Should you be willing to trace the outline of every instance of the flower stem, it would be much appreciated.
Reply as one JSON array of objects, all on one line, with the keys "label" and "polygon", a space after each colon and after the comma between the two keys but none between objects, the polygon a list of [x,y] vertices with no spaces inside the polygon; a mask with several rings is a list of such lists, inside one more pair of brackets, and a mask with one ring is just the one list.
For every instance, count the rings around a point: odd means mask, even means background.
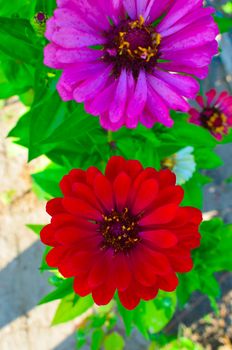
[{"label": "flower stem", "polygon": [[112,131],[108,131],[107,133],[107,137],[108,143],[111,143],[113,140],[113,132]]}]

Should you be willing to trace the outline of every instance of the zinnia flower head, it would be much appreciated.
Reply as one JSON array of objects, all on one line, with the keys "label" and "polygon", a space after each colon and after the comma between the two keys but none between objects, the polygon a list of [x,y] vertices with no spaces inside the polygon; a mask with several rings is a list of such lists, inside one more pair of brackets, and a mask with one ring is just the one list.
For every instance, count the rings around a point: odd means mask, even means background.
[{"label": "zinnia flower head", "polygon": [[168,127],[172,126],[173,122],[169,114],[170,109],[186,112],[189,108],[185,98],[194,98],[199,90],[199,86],[194,77],[202,79],[207,76],[209,64],[213,55],[217,53],[217,43],[215,38],[218,33],[218,29],[211,15],[214,11],[213,7],[203,8],[203,0],[91,0],[57,0],[58,7],[55,11],[53,16],[47,23],[46,37],[51,42],[45,49],[45,64],[53,68],[63,70],[57,88],[64,101],[73,100],[85,104],[86,111],[95,116],[100,116],[101,125],[105,128],[114,131],[125,125],[129,128],[135,128],[140,122],[147,127],[151,127],[158,121]]},{"label": "zinnia flower head", "polygon": [[202,96],[197,96],[196,101],[200,107],[199,109],[191,108],[189,111],[190,117],[189,121],[194,124],[199,125],[209,130],[212,135],[218,140],[221,141],[224,135],[228,134],[229,128],[232,127],[232,96],[230,96],[228,92],[224,91],[217,95],[216,89],[212,89],[206,93],[206,97],[205,101]]},{"label": "zinnia flower head", "polygon": [[46,29],[46,22],[48,19],[48,18],[47,14],[41,11],[36,13],[32,21],[31,22],[32,26],[37,34],[38,36],[43,37]]},{"label": "zinnia flower head", "polygon": [[45,24],[48,18],[46,14],[45,13],[41,11],[41,12],[36,13],[36,15],[34,17],[35,21],[39,24]]},{"label": "zinnia flower head", "polygon": [[175,272],[186,272],[192,270],[191,250],[199,246],[200,238],[198,227],[202,219],[201,212],[197,209],[189,207],[179,207],[184,195],[181,187],[175,185],[175,175],[169,170],[156,171],[152,168],[143,168],[139,161],[133,160],[126,161],[123,157],[112,157],[107,165],[104,175],[97,168],[91,167],[85,171],[78,169],[73,170],[61,180],[60,186],[63,193],[63,198],[55,198],[47,203],[47,212],[52,216],[51,223],[41,231],[41,240],[46,244],[54,248],[47,255],[47,262],[50,267],[58,268],[60,273],[66,278],[74,277],[74,291],[81,296],[85,296],[91,293],[96,304],[101,305],[109,303],[117,290],[121,303],[128,309],[134,309],[141,299],[148,300],[155,298],[159,289],[166,291],[174,291],[179,283]]},{"label": "zinnia flower head", "polygon": [[169,157],[165,158],[162,162],[162,166],[163,168],[167,168],[173,171],[176,176],[176,181],[178,185],[182,185],[191,179],[196,169],[196,164],[195,159],[193,154],[194,148],[189,146],[182,149],[176,153]]}]

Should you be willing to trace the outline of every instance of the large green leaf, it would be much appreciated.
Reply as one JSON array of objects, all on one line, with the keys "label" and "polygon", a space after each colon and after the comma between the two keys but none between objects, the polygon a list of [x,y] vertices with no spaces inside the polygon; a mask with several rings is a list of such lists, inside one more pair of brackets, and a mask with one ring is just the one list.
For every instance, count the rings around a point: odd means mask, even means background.
[{"label": "large green leaf", "polygon": [[177,301],[176,294],[175,292],[169,293],[164,292],[160,291],[158,295],[154,300],[147,302],[142,301],[139,305],[134,311],[134,322],[136,326],[146,339],[149,339],[149,335],[154,333],[158,333],[160,331],[169,323],[173,316],[176,309]]},{"label": "large green leaf", "polygon": [[69,278],[70,279],[66,279],[61,283],[59,285],[56,289],[48,294],[40,300],[39,305],[47,303],[55,300],[64,298],[65,297],[73,292],[73,279]]},{"label": "large green leaf", "polygon": [[67,296],[63,298],[59,305],[55,315],[52,322],[52,325],[56,325],[58,324],[67,322],[81,315],[93,306],[94,302],[91,296],[87,296],[82,298],[78,298],[73,292],[72,294]]},{"label": "large green leaf", "polygon": [[91,350],[99,350],[101,347],[103,341],[104,335],[104,331],[101,329],[97,329],[93,332],[91,342]]},{"label": "large green leaf", "polygon": [[61,142],[72,139],[77,139],[87,133],[94,133],[94,129],[96,129],[99,127],[99,123],[98,119],[86,114],[83,105],[77,104],[75,109],[73,113],[69,115],[69,117],[64,120],[48,137],[44,138],[43,142],[47,144]]},{"label": "large green leaf", "polygon": [[222,17],[215,16],[215,20],[219,27],[220,32],[221,34],[224,33],[232,31],[232,18]]},{"label": "large green leaf", "polygon": [[179,285],[177,291],[179,301],[182,306],[187,302],[193,291],[197,290],[205,294],[213,301],[220,296],[220,288],[215,278],[215,273],[222,271],[232,271],[232,262],[231,258],[232,242],[232,225],[227,225],[223,224],[222,220],[218,218],[211,219],[213,220],[203,222],[200,228],[202,238],[200,247],[193,252],[194,268],[191,272],[184,274],[180,274],[179,279]]},{"label": "large green leaf", "polygon": [[107,350],[123,350],[125,345],[125,343],[123,337],[119,334],[115,332],[114,332],[105,337],[104,344],[104,349]]},{"label": "large green leaf", "polygon": [[222,160],[215,152],[215,151],[209,148],[203,147],[205,148],[196,148],[196,149],[194,153],[195,159],[199,168],[202,169],[211,169],[219,167],[223,165],[223,161]]},{"label": "large green leaf", "polygon": [[189,181],[187,182],[182,186],[184,190],[184,200],[183,200],[181,205],[184,206],[192,206],[197,208],[202,209],[203,205],[203,190],[201,180],[201,178],[198,173],[195,173]]},{"label": "large green leaf", "polygon": [[49,194],[49,197],[61,197],[62,195],[61,191],[59,187],[59,183],[63,177],[65,175],[69,172],[67,168],[58,166],[54,164],[50,164],[46,169],[41,172],[33,174],[32,177],[34,181],[42,190],[48,194]]},{"label": "large green leaf", "polygon": [[44,226],[44,225],[31,224],[27,224],[26,226],[33,231],[36,235],[40,235],[40,233],[42,229]]},{"label": "large green leaf", "polygon": [[0,17],[0,48],[6,55],[23,63],[28,63],[32,64],[36,62],[42,53],[41,49],[39,47],[39,43],[37,38],[30,24],[27,20],[16,18],[18,19],[10,18]]},{"label": "large green leaf", "polygon": [[132,309],[131,311],[124,308],[121,303],[117,295],[117,305],[119,313],[121,316],[123,320],[125,327],[127,337],[128,336],[130,335],[133,327],[134,312]]}]

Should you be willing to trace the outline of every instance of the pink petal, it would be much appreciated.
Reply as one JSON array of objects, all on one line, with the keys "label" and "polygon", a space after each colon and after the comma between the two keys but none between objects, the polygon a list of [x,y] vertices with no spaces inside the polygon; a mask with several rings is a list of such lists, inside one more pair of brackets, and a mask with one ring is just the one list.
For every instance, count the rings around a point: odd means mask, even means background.
[{"label": "pink petal", "polygon": [[179,95],[176,92],[172,90],[171,86],[166,83],[162,80],[157,78],[154,76],[150,75],[148,79],[150,85],[154,90],[165,102],[167,106],[171,109],[179,110],[185,112],[189,111],[189,104]]},{"label": "pink petal", "polygon": [[191,77],[185,76],[179,74],[175,74],[167,72],[156,70],[155,69],[154,75],[160,79],[161,79],[170,85],[175,91],[179,93],[183,96],[190,98],[195,98],[196,95],[199,90],[199,84],[196,80]]},{"label": "pink petal", "polygon": [[121,74],[118,80],[118,84],[115,93],[115,95],[110,107],[109,117],[112,122],[117,122],[124,117],[125,108],[127,99],[127,73],[125,69],[121,72]]},{"label": "pink petal", "polygon": [[146,73],[142,70],[141,70],[138,78],[134,94],[130,100],[127,110],[128,119],[129,118],[135,118],[139,116],[142,112],[146,103],[147,97],[147,90]]}]

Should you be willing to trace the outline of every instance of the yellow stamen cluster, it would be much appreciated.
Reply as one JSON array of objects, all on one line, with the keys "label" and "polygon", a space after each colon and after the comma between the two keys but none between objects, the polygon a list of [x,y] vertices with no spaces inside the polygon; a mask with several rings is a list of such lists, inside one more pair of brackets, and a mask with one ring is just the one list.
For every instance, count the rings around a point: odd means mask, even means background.
[{"label": "yellow stamen cluster", "polygon": [[[225,129],[225,125],[227,120],[226,116],[222,113],[215,112],[210,118],[207,122],[208,128],[214,131],[214,132],[223,134]],[[219,119],[220,117],[221,122],[221,126],[215,126],[215,123],[217,119]]]},{"label": "yellow stamen cluster", "polygon": [[122,212],[118,212],[114,210],[112,210],[111,214],[107,215],[103,215],[103,221],[101,225],[100,230],[104,238],[104,241],[101,249],[105,249],[110,247],[114,249],[115,254],[119,252],[127,251],[131,248],[137,243],[138,243],[140,239],[138,235],[138,229],[136,220],[131,216],[130,216],[128,208],[125,208]]},{"label": "yellow stamen cluster", "polygon": [[136,49],[132,49],[130,43],[126,39],[128,33],[124,31],[123,32],[119,32],[119,44],[118,51],[119,55],[121,55],[126,54],[132,58],[138,58],[148,62],[154,57],[156,56],[158,52],[158,48],[161,42],[161,35],[155,32],[151,31],[151,28],[147,27],[144,25],[145,21],[143,17],[141,16],[140,15],[140,19],[129,23],[129,26],[132,31],[137,29],[142,30],[144,30],[150,36],[151,40],[151,45],[147,47],[138,46]]},{"label": "yellow stamen cluster", "polygon": [[167,169],[167,168],[171,170],[173,170],[174,166],[175,168],[176,162],[176,156],[175,154],[171,156],[166,158],[163,160],[162,160],[161,164],[163,169]]}]

